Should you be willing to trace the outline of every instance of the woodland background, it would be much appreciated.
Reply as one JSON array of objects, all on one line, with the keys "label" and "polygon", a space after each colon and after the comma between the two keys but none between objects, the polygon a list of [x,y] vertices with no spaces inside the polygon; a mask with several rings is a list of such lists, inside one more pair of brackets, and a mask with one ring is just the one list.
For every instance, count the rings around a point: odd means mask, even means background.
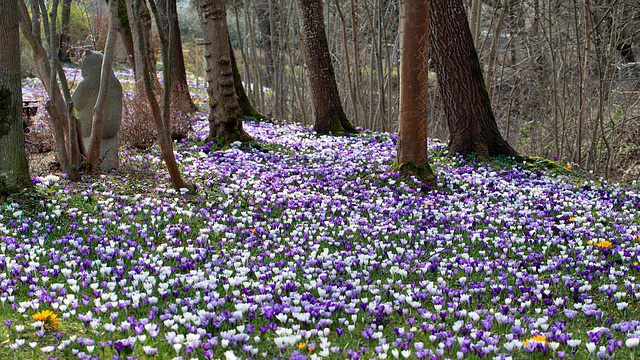
[{"label": "woodland background", "polygon": [[[640,175],[640,3],[634,0],[595,1],[525,0],[468,0],[465,5],[498,125],[503,135],[520,153],[571,163],[604,178],[631,181]],[[338,85],[346,114],[355,126],[376,131],[397,132],[398,107],[399,25],[400,2],[391,0],[327,0],[324,5],[327,36]],[[310,100],[300,44],[301,34],[294,0],[233,0],[226,3],[230,36],[248,96],[257,109],[276,118],[310,124],[312,120]],[[68,31],[70,60],[75,62],[85,49],[99,50],[104,47],[108,23],[106,2],[95,0],[64,1],[71,6]],[[204,83],[202,35],[194,1],[183,0],[177,6],[186,72],[197,77],[196,84]],[[429,136],[446,140],[448,136],[435,75],[430,76]],[[24,77],[36,76],[30,46],[22,39],[22,67]],[[141,132],[131,137],[128,145],[147,147],[153,140],[153,135]],[[116,55],[123,67],[127,67],[127,53],[120,39]],[[582,149],[580,159],[576,157],[577,147]],[[47,144],[39,139],[36,144]]]}]

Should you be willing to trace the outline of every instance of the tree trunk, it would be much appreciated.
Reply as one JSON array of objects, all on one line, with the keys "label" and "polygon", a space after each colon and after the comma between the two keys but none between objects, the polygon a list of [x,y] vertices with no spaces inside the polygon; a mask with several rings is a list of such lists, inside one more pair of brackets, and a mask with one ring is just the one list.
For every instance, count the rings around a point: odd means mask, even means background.
[{"label": "tree trunk", "polygon": [[[170,113],[170,103],[169,99],[171,72],[170,68],[171,62],[168,55],[171,44],[171,37],[166,41],[161,36],[162,44],[163,62],[165,63],[164,70],[165,81],[164,83],[163,112],[160,110],[153,87],[150,74],[151,73],[149,49],[145,48],[146,44],[143,33],[143,24],[141,4],[141,0],[135,0],[133,7],[137,35],[136,44],[136,55],[139,60],[141,66],[140,71],[143,77],[143,84],[156,127],[162,155],[168,170],[169,175],[173,186],[177,190],[185,188],[194,193],[195,191],[195,186],[184,181],[180,173],[175,157],[170,136],[171,133],[169,117]],[[170,26],[169,36],[173,31],[172,25]],[[149,3],[152,7],[154,3]]]},{"label": "tree trunk", "polygon": [[3,48],[0,52],[0,159],[0,199],[31,186],[28,165],[25,154],[22,118],[22,102],[20,60],[19,14],[18,1],[1,1],[0,6],[0,31],[0,42]]},{"label": "tree trunk", "polygon": [[209,97],[210,112],[209,117],[210,131],[209,138],[216,139],[222,139],[226,144],[237,141],[249,141],[253,139],[242,129],[242,114],[235,91],[231,55],[230,43],[226,17],[225,0],[199,0],[198,11],[202,28],[205,48],[206,68],[206,73],[208,84],[207,90]]},{"label": "tree trunk", "polygon": [[62,62],[70,62],[70,45],[69,26],[70,20],[71,6],[72,0],[63,0],[62,4],[61,21],[61,27],[60,40],[58,54],[58,59]]},{"label": "tree trunk", "polygon": [[[145,122],[149,122],[153,121],[152,117],[152,113],[145,90],[143,71],[144,73],[143,57],[138,52],[138,48],[136,47],[132,56],[135,82],[135,91],[134,95],[136,100],[135,113],[134,115]],[[128,21],[132,44],[141,38],[144,43],[143,49],[149,50],[151,46],[150,42],[151,34],[151,28],[148,26],[151,22],[149,10],[145,2],[140,4],[141,24],[142,37],[139,37],[138,28],[135,24],[136,20],[133,8],[134,0],[126,0],[125,6],[128,13]],[[155,70],[152,70],[149,74],[152,89],[155,92],[161,89]]]},{"label": "tree trunk", "polygon": [[315,120],[314,131],[321,133],[331,133],[335,135],[358,132],[345,115],[339,95],[333,67],[331,62],[325,29],[322,4],[322,0],[297,0],[300,21],[304,59],[308,72],[308,83],[310,87]]},{"label": "tree trunk", "polygon": [[[171,20],[175,30],[172,37],[173,46],[172,57],[172,76],[171,91],[173,104],[182,111],[189,113],[194,113],[197,109],[190,95],[189,88],[187,81],[184,61],[183,50],[177,14],[177,9],[176,0],[169,0],[174,16]],[[167,14],[167,0],[157,0],[157,6],[161,21],[161,27],[164,34],[169,34],[169,20]]]},{"label": "tree trunk", "polygon": [[430,33],[432,40],[432,54],[435,62],[441,97],[450,134],[449,152],[465,155],[476,153],[478,157],[486,159],[495,155],[519,156],[517,152],[504,140],[499,131],[492,110],[477,53],[473,43],[469,26],[461,0],[433,0],[432,4]]},{"label": "tree trunk", "polygon": [[404,3],[400,37],[401,41],[400,49],[401,53],[400,68],[400,106],[398,124],[397,157],[397,164],[401,166],[410,162],[423,171],[416,171],[416,175],[424,182],[432,182],[434,177],[428,162],[428,145],[427,141],[428,117],[428,96],[429,24],[430,0],[406,0]]},{"label": "tree trunk", "polygon": [[91,166],[92,171],[99,171],[100,154],[103,131],[104,123],[104,117],[108,99],[109,84],[112,74],[112,64],[115,47],[116,33],[119,27],[118,8],[118,0],[110,0],[109,5],[109,26],[104,53],[101,73],[100,88],[93,112],[93,124],[89,142],[90,146],[87,150],[87,161]]},{"label": "tree trunk", "polygon": [[272,79],[275,74],[274,67],[274,60],[272,52],[272,33],[270,17],[271,18],[268,0],[255,0],[254,3],[258,20],[258,24],[261,35],[261,40],[260,44],[264,53],[264,62],[266,66],[265,86],[269,87],[273,87]]},{"label": "tree trunk", "polygon": [[[73,114],[73,106],[70,93],[64,72],[59,64],[60,47],[57,41],[58,37],[56,29],[57,19],[57,13],[59,2],[58,0],[54,0],[52,4],[52,8],[50,13],[49,28],[45,28],[45,33],[48,40],[49,38],[49,46],[50,68],[52,69],[50,81],[51,81],[50,88],[54,89],[58,87],[58,74],[60,77],[60,81],[68,110],[65,117],[68,125],[67,144],[66,148],[68,152],[69,160],[67,164],[63,164],[63,171],[67,174],[67,178],[72,181],[77,181],[81,180],[79,169],[81,159],[77,134],[76,118]],[[61,118],[59,122],[65,122]]]},{"label": "tree trunk", "polygon": [[56,145],[56,154],[60,164],[63,169],[67,169],[69,164],[69,158],[67,153],[65,137],[68,133],[68,124],[62,120],[66,117],[66,108],[57,82],[51,82],[52,73],[47,53],[41,43],[40,20],[48,23],[47,17],[42,17],[40,14],[37,0],[31,0],[30,7],[35,17],[30,19],[30,15],[24,2],[18,0],[19,11],[20,27],[24,36],[28,41],[33,52],[35,66],[39,78],[43,84],[49,96],[49,100],[45,106],[54,126],[53,132]]}]

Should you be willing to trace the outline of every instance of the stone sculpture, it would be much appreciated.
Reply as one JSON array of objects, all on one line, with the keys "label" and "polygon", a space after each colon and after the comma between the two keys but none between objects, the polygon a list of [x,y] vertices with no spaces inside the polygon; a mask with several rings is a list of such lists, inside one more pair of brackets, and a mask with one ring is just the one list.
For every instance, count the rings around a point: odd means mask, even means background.
[{"label": "stone sculpture", "polygon": [[[91,148],[89,143],[93,121],[93,110],[99,93],[103,53],[87,50],[83,56],[81,70],[83,78],[71,97],[77,112],[77,117],[82,127],[82,132],[86,149]],[[119,131],[122,118],[122,86],[111,70],[109,85],[108,98],[105,112],[100,157],[102,170],[107,171],[118,168]]]}]

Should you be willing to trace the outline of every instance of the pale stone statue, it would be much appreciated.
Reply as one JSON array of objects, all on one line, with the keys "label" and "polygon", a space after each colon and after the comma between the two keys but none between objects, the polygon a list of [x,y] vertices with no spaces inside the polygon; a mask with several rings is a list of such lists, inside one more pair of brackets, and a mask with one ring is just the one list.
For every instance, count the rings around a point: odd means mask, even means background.
[{"label": "pale stone statue", "polygon": [[[83,56],[81,68],[83,79],[78,85],[72,96],[72,100],[77,111],[77,117],[82,127],[82,132],[86,148],[89,149],[91,144],[89,144],[93,120],[93,111],[99,92],[103,54],[101,53],[87,50]],[[109,83],[109,90],[104,122],[102,138],[100,160],[101,158],[101,168],[106,171],[118,168],[119,161],[118,157],[119,139],[118,135],[121,124],[123,103],[122,98],[122,86],[112,71]]]}]

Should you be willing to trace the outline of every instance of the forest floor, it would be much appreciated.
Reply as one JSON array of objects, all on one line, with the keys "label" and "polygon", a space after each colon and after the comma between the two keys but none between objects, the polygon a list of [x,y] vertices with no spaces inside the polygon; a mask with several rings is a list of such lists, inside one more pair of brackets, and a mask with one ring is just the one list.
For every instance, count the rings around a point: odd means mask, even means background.
[{"label": "forest floor", "polygon": [[123,150],[120,171],[88,177],[75,185],[48,171],[47,165],[32,175],[36,190],[20,194],[0,208],[0,359],[174,358],[221,359],[406,358],[449,359],[511,358],[634,359],[640,340],[640,188],[594,179],[569,169],[547,170],[541,162],[525,166],[508,159],[496,159],[490,164],[448,155],[444,143],[433,139],[428,145],[439,184],[433,188],[408,183],[388,171],[395,158],[396,136],[365,131],[357,136],[318,136],[307,127],[274,121],[245,123],[245,129],[257,140],[220,149],[216,143],[203,143],[208,126],[200,119],[187,139],[173,144],[184,177],[199,188],[195,195],[172,190],[156,146],[146,151]]}]

